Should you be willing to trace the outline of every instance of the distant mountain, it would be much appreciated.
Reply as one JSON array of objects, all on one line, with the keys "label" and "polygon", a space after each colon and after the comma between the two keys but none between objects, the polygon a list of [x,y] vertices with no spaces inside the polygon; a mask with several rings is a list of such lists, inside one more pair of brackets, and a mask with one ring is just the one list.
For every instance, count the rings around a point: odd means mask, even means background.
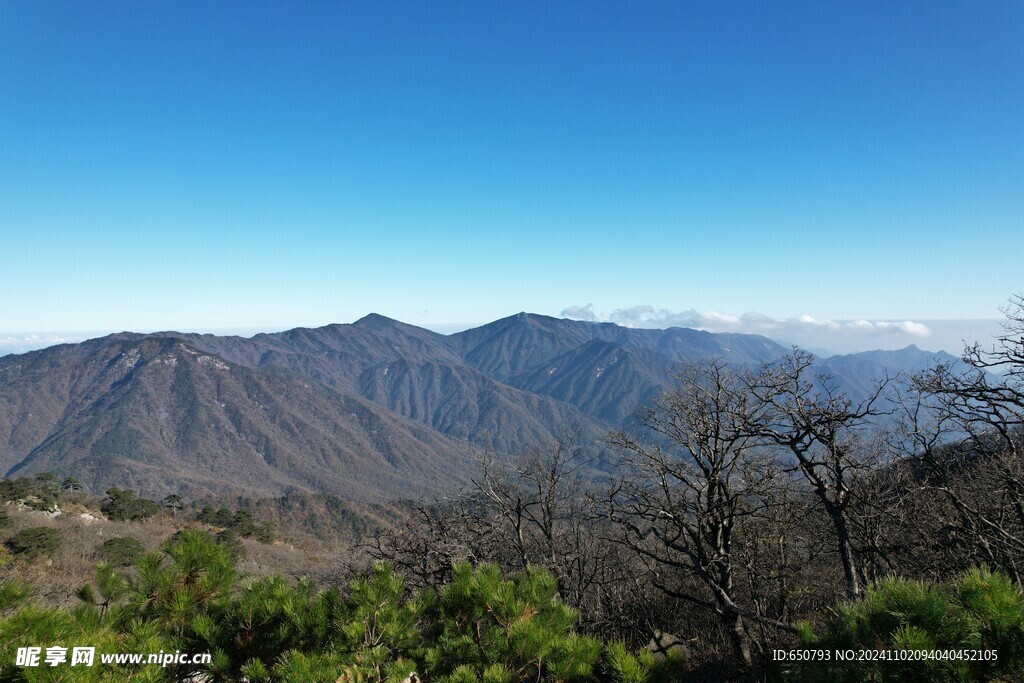
[{"label": "distant mountain", "polygon": [[361,397],[345,394],[281,368],[271,368],[258,372],[205,353],[174,337],[123,335],[0,359],[0,467],[12,476],[44,471],[75,475],[97,491],[113,484],[138,489],[153,495],[172,492],[286,493],[292,491],[328,491],[357,500],[376,500],[383,496],[414,495],[463,481],[470,470],[464,447],[439,433],[386,410]]},{"label": "distant mountain", "polygon": [[611,342],[594,339],[508,380],[514,386],[571,403],[585,412],[612,425],[622,424],[641,405],[652,399],[665,388],[673,364],[667,358],[649,351],[631,350]]},{"label": "distant mountain", "polygon": [[788,349],[759,335],[716,334],[684,328],[654,329],[632,329],[613,324],[578,321],[522,313],[454,336],[469,362],[483,371],[514,386],[571,403],[590,415],[617,427],[642,405],[667,387],[672,371],[682,363],[713,357],[739,367],[754,367],[784,355]]},{"label": "distant mountain", "polygon": [[464,361],[454,339],[377,315],[370,315],[350,325],[334,325],[313,329],[301,328],[280,333],[258,335],[250,339],[204,335],[179,335],[193,345],[227,360],[254,368],[281,367],[334,389],[359,394],[398,414],[420,422],[448,436],[484,447],[507,452],[549,445],[568,428],[577,427],[594,440],[609,429],[574,406],[510,386],[479,372]]},{"label": "distant mountain", "polygon": [[557,440],[568,427],[579,427],[591,441],[602,436],[608,429],[573,406],[544,395],[520,390],[493,380],[464,365],[431,363],[414,364],[401,360],[367,369],[361,376],[359,388],[362,395],[400,414],[420,421],[449,436],[467,440],[485,447],[505,452],[509,452],[547,445]]},{"label": "distant mountain", "polygon": [[546,363],[592,340],[610,342],[626,349],[656,353],[672,364],[712,356],[720,357],[732,364],[756,364],[782,355],[787,349],[763,336],[724,333],[716,334],[684,328],[654,329],[625,328],[611,323],[597,323],[553,318],[525,312],[483,326],[452,335],[467,362],[491,377],[503,381]]},{"label": "distant mountain", "polygon": [[961,364],[960,359],[943,351],[930,352],[919,349],[915,344],[902,349],[889,351],[876,350],[844,355],[837,355],[817,360],[815,364],[817,372],[833,376],[841,388],[852,397],[856,399],[867,397],[872,392],[874,383],[886,376],[894,377],[897,372],[912,373],[919,372],[940,363]]},{"label": "distant mountain", "polygon": [[[465,332],[446,336],[373,314],[352,324],[298,329],[247,338],[170,332],[147,335],[127,333],[0,358],[0,471],[16,476],[45,470],[79,477],[97,491],[113,485],[138,489],[149,495],[222,493],[255,494],[321,491],[364,502],[417,495],[464,484],[474,471],[473,448],[512,453],[549,446],[569,429],[580,429],[581,440],[606,457],[599,440],[671,384],[671,374],[682,363],[716,356],[737,367],[754,367],[783,355],[789,350],[758,335],[716,334],[687,329],[635,329],[521,313]],[[914,371],[954,357],[909,347],[899,351],[862,353],[819,360],[816,370],[832,375],[855,399],[866,394],[877,379],[903,370]]]}]

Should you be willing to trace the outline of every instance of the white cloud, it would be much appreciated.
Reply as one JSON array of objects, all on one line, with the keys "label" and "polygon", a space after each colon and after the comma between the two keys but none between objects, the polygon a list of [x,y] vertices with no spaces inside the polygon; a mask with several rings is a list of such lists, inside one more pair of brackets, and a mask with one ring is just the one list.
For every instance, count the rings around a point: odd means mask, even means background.
[{"label": "white cloud", "polygon": [[929,337],[932,333],[929,327],[921,323],[910,321],[897,322],[881,321],[875,324],[878,328],[884,331],[888,330],[907,334],[918,337]]},{"label": "white cloud", "polygon": [[932,330],[925,323],[909,320],[900,321],[882,320],[843,320],[821,319],[805,313],[782,319],[777,319],[758,312],[748,312],[741,315],[717,310],[699,311],[695,309],[675,311],[644,305],[612,310],[607,316],[601,316],[594,312],[593,305],[575,306],[562,311],[563,316],[586,320],[606,320],[628,327],[649,328],[686,327],[712,332],[725,332],[759,334],[787,343],[797,344],[806,348],[821,348],[844,352],[877,348],[898,348],[932,338]]},{"label": "white cloud", "polygon": [[609,316],[610,321],[634,326],[657,328],[673,326],[690,327],[715,332],[767,333],[792,332],[811,330],[825,330],[843,333],[881,333],[904,334],[924,338],[930,336],[931,332],[927,325],[912,321],[870,321],[866,320],[840,321],[818,319],[808,314],[802,314],[793,318],[778,320],[757,312],[749,312],[739,315],[714,310],[701,312],[692,309],[680,312],[672,312],[664,309],[658,310],[648,305],[641,305],[626,309],[615,309]]},{"label": "white cloud", "polygon": [[562,317],[578,320],[597,322],[598,318],[593,309],[593,304],[588,303],[584,306],[573,306],[563,309],[561,312]]},{"label": "white cloud", "polygon": [[0,337],[0,356],[12,353],[21,353],[63,343],[76,342],[81,340],[80,338],[61,335],[47,334],[26,334],[22,335],[9,335]]}]

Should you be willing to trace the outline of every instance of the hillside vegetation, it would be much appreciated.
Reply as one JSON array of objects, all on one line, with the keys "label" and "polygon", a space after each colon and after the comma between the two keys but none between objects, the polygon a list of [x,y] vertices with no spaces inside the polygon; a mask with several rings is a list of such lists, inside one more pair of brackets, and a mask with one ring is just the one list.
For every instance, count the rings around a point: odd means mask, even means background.
[{"label": "hillside vegetation", "polygon": [[[594,448],[589,423],[564,425],[545,442],[510,452],[466,439],[456,463],[426,458],[421,466],[458,467],[461,484],[440,494],[340,498],[298,490],[268,498],[248,491],[155,494],[123,486],[108,487],[103,498],[73,469],[15,477],[0,485],[5,497],[4,631],[11,643],[72,635],[91,628],[113,650],[180,649],[213,654],[210,664],[132,672],[139,680],[198,675],[208,680],[633,681],[680,680],[1020,680],[1024,535],[1024,299],[1010,307],[1006,333],[991,350],[969,347],[960,361],[937,361],[904,375],[843,384],[828,369],[860,360],[822,362],[799,349],[757,362],[714,357],[678,358],[660,388]],[[465,336],[441,337],[374,317],[343,330],[298,331],[252,340],[171,336],[127,340],[159,349],[149,362],[174,357],[212,383],[210,372],[228,373],[219,398],[237,386],[268,387],[269,376],[313,384],[310,348],[348,355],[374,335],[374,352],[416,354],[421,380],[443,361],[504,378],[567,375],[544,390],[567,393],[587,377],[586,390],[604,396],[600,377],[616,377],[615,366],[696,343],[683,334],[637,336],[608,327],[519,316]],[[786,660],[776,655],[802,648],[913,652],[893,664]],[[352,400],[401,424],[439,433],[411,402],[406,416],[362,395]],[[100,393],[143,392],[147,385],[142,365]],[[47,680],[45,670],[13,667],[4,675]],[[318,392],[347,392],[340,374],[319,384]],[[391,465],[397,474],[421,454],[402,451]],[[371,468],[333,471],[336,478],[371,477]],[[282,358],[285,346],[293,349],[289,369],[259,359]],[[924,656],[929,652],[981,652],[977,658]],[[106,372],[120,373],[121,351],[110,354]],[[388,360],[376,380],[405,372]],[[582,370],[584,351],[594,354],[594,374]],[[525,362],[509,354],[510,344],[528,353]],[[289,477],[313,476],[297,462]],[[388,459],[383,441],[370,457]],[[585,401],[571,410],[601,410]],[[140,401],[130,419],[146,417]],[[142,457],[117,462],[139,468]]]},{"label": "hillside vegetation", "polygon": [[[473,449],[512,454],[549,446],[571,427],[597,456],[594,468],[607,474],[615,460],[603,437],[628,424],[637,410],[671,386],[670,376],[686,363],[715,357],[735,368],[754,368],[787,355],[787,349],[759,335],[712,334],[688,329],[646,330],[521,314],[447,337],[374,314],[352,324],[257,335],[249,338],[174,333],[122,334],[0,358],[0,474],[16,477],[51,471],[78,478],[94,491],[125,487],[157,499],[173,493],[191,499],[209,495],[278,497],[292,493],[327,493],[367,504],[454,492],[471,481],[475,465]],[[898,355],[863,354],[835,361],[834,376],[859,401],[878,378],[934,362],[936,356],[909,348]]]}]

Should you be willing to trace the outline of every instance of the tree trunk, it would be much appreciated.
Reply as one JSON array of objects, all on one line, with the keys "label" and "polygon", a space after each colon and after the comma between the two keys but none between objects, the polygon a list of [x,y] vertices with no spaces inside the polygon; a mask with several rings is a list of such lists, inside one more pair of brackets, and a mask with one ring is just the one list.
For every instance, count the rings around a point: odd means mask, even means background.
[{"label": "tree trunk", "polygon": [[829,510],[833,519],[838,538],[838,545],[846,583],[846,597],[850,600],[858,600],[862,595],[862,588],[857,568],[849,532],[845,517],[842,511],[833,508]]},{"label": "tree trunk", "polygon": [[730,635],[737,653],[745,668],[751,668],[753,665],[753,660],[750,639],[742,616],[735,614],[727,614],[726,617],[731,623]]}]

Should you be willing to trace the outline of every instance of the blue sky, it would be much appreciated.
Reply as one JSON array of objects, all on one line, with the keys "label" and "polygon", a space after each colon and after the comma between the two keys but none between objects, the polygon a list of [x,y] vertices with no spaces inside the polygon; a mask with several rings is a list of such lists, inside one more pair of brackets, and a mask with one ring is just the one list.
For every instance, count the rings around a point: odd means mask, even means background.
[{"label": "blue sky", "polygon": [[[1024,243],[1024,5],[1017,2],[409,3],[0,2],[0,335],[68,330],[277,328],[351,321],[373,310],[415,324],[439,327],[482,322],[523,310],[556,315],[586,307],[599,320],[647,307],[653,312],[637,324],[656,324],[690,312],[744,319],[751,312],[778,321],[910,321],[999,317],[998,307],[1020,289]],[[878,347],[898,338],[878,327]]]}]

